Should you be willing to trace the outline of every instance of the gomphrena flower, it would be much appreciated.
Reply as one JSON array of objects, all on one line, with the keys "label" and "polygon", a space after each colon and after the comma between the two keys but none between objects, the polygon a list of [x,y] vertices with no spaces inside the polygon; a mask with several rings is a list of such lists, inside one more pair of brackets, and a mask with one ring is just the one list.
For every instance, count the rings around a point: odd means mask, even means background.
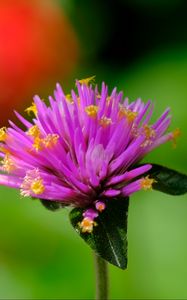
[{"label": "gomphrena flower", "polygon": [[87,79],[76,81],[77,93],[73,90],[66,96],[58,83],[53,97],[49,96],[49,107],[38,96],[34,96],[34,101],[30,107],[26,109],[27,113],[33,116],[31,123],[16,112],[17,117],[25,128],[25,131],[10,121],[10,128],[0,128],[0,145],[1,167],[0,184],[19,189],[22,196],[29,196],[48,201],[55,201],[67,205],[84,208],[83,218],[79,225],[83,232],[92,232],[93,227],[97,225],[97,218],[100,213],[107,208],[107,204],[111,198],[126,197],[141,189],[149,190],[155,180],[143,175],[152,168],[150,164],[138,165],[141,159],[149,152],[161,144],[169,140],[174,139],[179,135],[179,131],[165,134],[170,122],[169,110],[168,108],[154,124],[150,123],[154,105],[149,101],[144,104],[140,98],[130,104],[127,98],[123,99],[123,94],[115,89],[109,95],[107,86],[103,83],[100,93],[97,86],[93,87],[89,82],[95,78],[91,77]]}]

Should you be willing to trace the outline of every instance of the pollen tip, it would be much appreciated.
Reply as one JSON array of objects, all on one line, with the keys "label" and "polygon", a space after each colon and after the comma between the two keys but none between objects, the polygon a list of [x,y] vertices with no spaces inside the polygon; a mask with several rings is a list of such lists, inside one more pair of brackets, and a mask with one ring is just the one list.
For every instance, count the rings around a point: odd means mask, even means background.
[{"label": "pollen tip", "polygon": [[46,136],[47,137],[43,139],[43,143],[46,148],[50,148],[56,145],[58,141],[59,137],[59,135],[57,134],[49,134]]},{"label": "pollen tip", "polygon": [[99,201],[98,200],[95,204],[96,209],[100,212],[103,212],[101,211],[105,210],[106,206],[104,202]]},{"label": "pollen tip", "polygon": [[156,181],[155,179],[149,177],[149,175],[141,179],[140,185],[142,189],[147,190],[153,189],[152,188],[153,183],[157,182]]},{"label": "pollen tip", "polygon": [[119,117],[121,120],[124,116],[127,119],[128,123],[132,123],[134,121],[138,114],[137,112],[134,112],[129,109],[127,109],[124,105],[123,107],[120,103],[119,110]]},{"label": "pollen tip", "polygon": [[103,117],[99,120],[99,124],[104,128],[107,127],[112,124],[112,119],[110,118],[108,118],[105,116]]},{"label": "pollen tip", "polygon": [[66,101],[71,104],[75,103],[74,102],[72,98],[71,94],[67,94],[65,97]]},{"label": "pollen tip", "polygon": [[78,224],[82,232],[84,233],[88,232],[86,233],[92,233],[93,229],[93,227],[97,225],[97,223],[92,219],[88,217],[86,217],[82,220],[83,221],[78,223]]},{"label": "pollen tip", "polygon": [[37,151],[38,153],[38,151],[43,149],[43,139],[42,139],[38,136],[34,139],[33,148]]},{"label": "pollen tip", "polygon": [[43,193],[45,190],[45,185],[44,185],[42,177],[41,178],[39,169],[35,169],[27,171],[26,176],[25,176],[23,181],[20,187],[21,191],[21,195],[26,197],[32,195],[33,192],[35,195],[39,195]]},{"label": "pollen tip", "polygon": [[170,134],[172,134],[173,146],[173,148],[176,148],[177,146],[177,139],[180,135],[181,137],[181,130],[178,128],[177,128]]},{"label": "pollen tip", "polygon": [[13,161],[10,157],[9,153],[6,153],[5,157],[4,158],[1,162],[2,166],[2,168],[4,171],[9,173],[15,169],[15,165]]},{"label": "pollen tip", "polygon": [[98,110],[98,106],[96,105],[90,105],[86,107],[85,106],[85,111],[87,114],[89,116],[93,118],[95,118],[97,115]]},{"label": "pollen tip", "polygon": [[88,86],[90,84],[95,82],[95,78],[96,76],[95,75],[84,79],[78,80],[79,83],[83,85],[83,84]]},{"label": "pollen tip", "polygon": [[31,106],[25,109],[25,113],[26,111],[29,116],[31,112],[36,116],[37,114],[37,108],[35,103],[33,101],[31,105]]},{"label": "pollen tip", "polygon": [[36,180],[35,178],[31,184],[31,190],[34,194],[38,195],[43,193],[45,189],[45,187],[43,183],[43,180],[40,178],[36,178]]},{"label": "pollen tip", "polygon": [[33,125],[33,126],[29,128],[29,130],[25,133],[29,136],[31,136],[35,138],[40,136],[40,131],[37,125]]}]

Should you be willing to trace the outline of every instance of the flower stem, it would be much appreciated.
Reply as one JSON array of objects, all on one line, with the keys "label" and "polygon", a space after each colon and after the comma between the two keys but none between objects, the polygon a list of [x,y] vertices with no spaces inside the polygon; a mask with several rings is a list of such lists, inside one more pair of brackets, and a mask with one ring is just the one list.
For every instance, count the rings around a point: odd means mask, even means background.
[{"label": "flower stem", "polygon": [[98,300],[107,300],[108,298],[108,267],[107,262],[100,257],[95,253],[94,254],[95,267],[96,281],[96,294],[95,299]]}]

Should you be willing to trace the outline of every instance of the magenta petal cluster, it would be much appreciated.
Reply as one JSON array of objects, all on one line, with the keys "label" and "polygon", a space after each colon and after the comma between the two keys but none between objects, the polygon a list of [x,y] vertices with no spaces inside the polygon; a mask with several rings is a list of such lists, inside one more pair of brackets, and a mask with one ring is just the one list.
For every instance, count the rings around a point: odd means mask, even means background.
[{"label": "magenta petal cluster", "polygon": [[75,81],[77,92],[73,90],[66,96],[58,83],[53,97],[49,96],[49,106],[36,95],[31,107],[25,110],[34,116],[31,123],[16,112],[18,118],[22,124],[21,129],[10,121],[10,128],[0,128],[0,147],[1,165],[0,184],[19,189],[22,196],[29,196],[40,199],[61,202],[66,205],[85,208],[84,221],[80,226],[88,232],[92,229],[95,219],[107,206],[107,201],[114,197],[126,197],[139,190],[151,188],[153,180],[148,177],[142,177],[151,167],[150,163],[142,166],[137,166],[141,159],[154,148],[167,141],[174,138],[174,133],[165,133],[170,123],[169,109],[167,109],[155,123],[150,124],[153,108],[151,101],[144,103],[139,99],[130,103],[127,98],[123,99],[123,92],[117,92],[115,87],[110,95],[107,86],[103,83],[100,92],[97,86],[92,86],[88,80]]}]

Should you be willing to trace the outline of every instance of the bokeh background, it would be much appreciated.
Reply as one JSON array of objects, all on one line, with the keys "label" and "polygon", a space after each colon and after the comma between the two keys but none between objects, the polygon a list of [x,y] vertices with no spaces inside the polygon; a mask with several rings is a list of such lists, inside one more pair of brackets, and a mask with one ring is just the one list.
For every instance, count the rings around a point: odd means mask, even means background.
[{"label": "bokeh background", "polygon": [[[182,133],[175,150],[171,144],[164,145],[149,155],[145,160],[159,163],[187,173],[187,16],[187,0],[111,0],[105,1],[61,0],[0,0],[0,126],[6,125],[8,118],[13,118],[13,109],[23,111],[32,100],[32,96],[38,93],[44,98],[51,93],[57,81],[61,83],[66,91],[74,86],[74,78],[79,79],[95,75],[99,86],[104,79],[112,90],[115,85],[133,100],[140,96],[145,101],[152,99],[155,103],[155,119],[169,105],[173,116],[171,129],[180,128]],[[94,282],[92,254],[90,250],[71,228],[68,221],[68,210],[65,209],[54,213],[46,210],[39,202],[28,199],[22,199],[17,191],[0,187],[0,299],[92,299],[94,294]],[[187,299],[187,196],[173,197],[153,191],[151,192],[140,192],[131,198],[128,223],[129,257],[128,269],[124,272],[110,265],[110,286],[112,299]]]}]

